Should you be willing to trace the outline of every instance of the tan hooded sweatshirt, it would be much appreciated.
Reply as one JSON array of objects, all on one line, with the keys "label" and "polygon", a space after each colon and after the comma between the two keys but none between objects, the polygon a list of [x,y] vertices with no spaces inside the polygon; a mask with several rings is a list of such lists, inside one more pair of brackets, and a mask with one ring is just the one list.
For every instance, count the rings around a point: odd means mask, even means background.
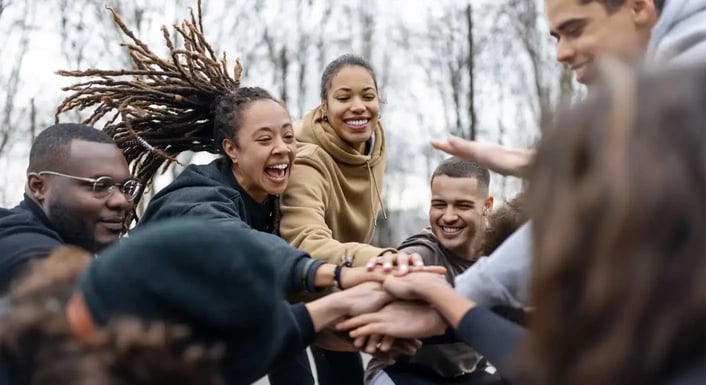
[{"label": "tan hooded sweatshirt", "polygon": [[280,225],[281,236],[293,246],[308,252],[312,257],[336,264],[340,263],[344,254],[353,258],[354,266],[363,266],[371,258],[377,256],[390,249],[377,248],[367,244],[372,240],[378,210],[382,206],[381,193],[382,182],[386,161],[386,151],[384,131],[379,122],[374,131],[372,147],[366,156],[342,140],[331,125],[323,120],[320,107],[305,116],[301,127],[297,129],[297,156],[292,169],[288,186],[281,200],[282,219]]}]

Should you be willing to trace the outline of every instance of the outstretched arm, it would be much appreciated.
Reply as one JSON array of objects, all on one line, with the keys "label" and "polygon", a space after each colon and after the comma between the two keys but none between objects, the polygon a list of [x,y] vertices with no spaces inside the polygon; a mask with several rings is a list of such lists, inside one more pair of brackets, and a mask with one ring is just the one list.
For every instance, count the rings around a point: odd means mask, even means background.
[{"label": "outstretched arm", "polygon": [[535,157],[535,151],[526,149],[518,149],[506,147],[498,145],[466,140],[455,136],[451,136],[447,139],[443,140],[432,140],[431,145],[437,149],[445,152],[477,163],[499,174],[520,177],[526,177],[527,172]]}]

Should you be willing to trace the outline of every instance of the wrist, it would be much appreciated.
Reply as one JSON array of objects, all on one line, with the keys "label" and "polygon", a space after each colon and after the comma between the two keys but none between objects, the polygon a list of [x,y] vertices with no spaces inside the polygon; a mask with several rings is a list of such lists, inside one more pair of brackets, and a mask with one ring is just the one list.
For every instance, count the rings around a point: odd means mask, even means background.
[{"label": "wrist", "polygon": [[316,272],[314,280],[314,286],[318,288],[325,287],[330,287],[334,285],[334,276],[336,265],[325,263],[320,266]]},{"label": "wrist", "polygon": [[334,271],[334,285],[337,289],[342,290],[351,286],[352,285],[348,285],[348,281],[346,279],[346,284],[344,287],[344,273],[347,277],[352,270],[351,269],[352,263],[349,261],[345,261],[338,265],[337,265]]},{"label": "wrist", "polygon": [[345,316],[346,316],[351,305],[348,302],[346,296],[340,292],[328,295],[314,301],[310,302],[305,305],[311,317],[315,332],[319,332],[335,321]]}]

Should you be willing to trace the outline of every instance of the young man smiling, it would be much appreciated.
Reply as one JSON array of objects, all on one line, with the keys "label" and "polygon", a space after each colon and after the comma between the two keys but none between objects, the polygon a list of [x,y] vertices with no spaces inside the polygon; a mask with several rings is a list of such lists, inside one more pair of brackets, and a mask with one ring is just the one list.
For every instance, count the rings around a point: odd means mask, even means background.
[{"label": "young man smiling", "polygon": [[602,56],[612,56],[630,64],[636,64],[642,60],[650,38],[652,29],[657,22],[658,14],[653,0],[546,0],[546,10],[552,36],[556,39],[556,60],[568,66],[575,72],[577,81],[588,85],[596,80],[596,59]]},{"label": "young man smiling", "polygon": [[[430,227],[419,233],[410,237],[400,245],[399,251],[421,255],[426,265],[444,266],[447,270],[446,276],[448,283],[453,284],[455,276],[459,275],[475,263],[479,256],[480,241],[484,232],[486,219],[492,210],[494,198],[489,195],[490,174],[488,170],[473,162],[453,157],[440,163],[432,174],[431,183],[431,204],[429,212]],[[451,341],[437,344],[425,344],[416,355],[409,358],[401,357],[396,365],[388,366],[381,362],[373,360],[366,370],[366,383],[371,385],[402,384],[436,384],[450,382],[458,384],[487,384],[500,383],[500,379],[497,375],[493,378],[484,370],[488,364],[482,357],[463,343]]]}]

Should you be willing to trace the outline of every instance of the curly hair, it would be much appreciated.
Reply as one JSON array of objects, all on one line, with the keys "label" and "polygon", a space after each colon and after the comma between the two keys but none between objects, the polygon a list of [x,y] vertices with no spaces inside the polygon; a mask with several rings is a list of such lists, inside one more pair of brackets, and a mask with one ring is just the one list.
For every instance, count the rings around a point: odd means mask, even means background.
[{"label": "curly hair", "polygon": [[522,362],[525,384],[659,384],[681,366],[706,356],[706,265],[704,236],[706,230],[706,118],[706,68],[702,67],[645,75],[632,82],[633,75],[620,74],[608,77],[606,84],[576,110],[563,114],[540,145],[528,199],[530,214],[534,218],[535,256],[532,296],[538,307],[531,320],[531,333]]},{"label": "curly hair", "polygon": [[87,340],[80,340],[73,334],[67,322],[64,309],[80,274],[91,261],[91,256],[80,248],[62,247],[45,259],[34,264],[26,276],[17,282],[9,294],[7,307],[0,316],[0,361],[3,371],[18,385],[45,385],[56,384],[89,385],[148,385],[173,384],[194,385],[199,384],[222,385],[218,364],[221,353],[219,346],[207,347],[188,343],[189,329],[183,326],[159,322],[144,323],[135,319],[127,318],[116,320]]},{"label": "curly hair", "polygon": [[525,208],[525,198],[524,193],[521,193],[498,209],[493,211],[487,218],[487,225],[483,233],[479,250],[479,255],[488,256],[524,223],[529,219],[528,215]]}]

